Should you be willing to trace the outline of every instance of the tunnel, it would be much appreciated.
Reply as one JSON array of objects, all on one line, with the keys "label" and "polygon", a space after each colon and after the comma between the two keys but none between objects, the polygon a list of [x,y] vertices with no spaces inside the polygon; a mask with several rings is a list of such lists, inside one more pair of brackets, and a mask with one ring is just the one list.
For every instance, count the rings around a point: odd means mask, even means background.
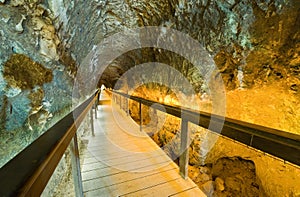
[{"label": "tunnel", "polygon": [[[300,197],[300,2],[295,0],[72,0],[0,0],[0,196],[210,196],[281,196]],[[156,168],[137,167],[149,161],[156,162]],[[125,147],[135,146],[136,151],[123,152]],[[120,161],[117,165],[108,161]],[[120,158],[115,157],[117,148]],[[130,164],[122,166],[127,159]],[[111,169],[111,178],[107,173]]]}]

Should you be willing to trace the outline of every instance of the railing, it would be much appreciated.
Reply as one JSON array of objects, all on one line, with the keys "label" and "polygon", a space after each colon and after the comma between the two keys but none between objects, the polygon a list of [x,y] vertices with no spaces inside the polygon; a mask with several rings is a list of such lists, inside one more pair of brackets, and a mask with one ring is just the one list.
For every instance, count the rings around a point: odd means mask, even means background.
[{"label": "railing", "polygon": [[[228,118],[226,118],[220,134],[242,143],[246,145],[270,154],[274,156],[297,165],[300,166],[300,135],[298,135],[270,128],[241,121]],[[171,115],[181,118],[181,148],[180,152],[181,153],[179,160],[180,173],[182,177],[187,178],[189,154],[189,147],[190,133],[188,130],[188,122],[191,122],[214,132],[219,133],[217,129],[220,126],[214,127],[209,127],[209,125],[218,125],[223,124],[224,117],[204,112],[189,109],[178,106],[172,106],[161,103],[159,103],[161,105],[152,105],[158,103],[154,101],[144,99],[139,97],[131,96],[127,94],[115,91],[112,91],[114,101],[129,114],[128,98],[129,99],[139,102],[140,128],[142,131],[142,105],[148,106],[164,112]],[[122,103],[122,98],[127,100]]]},{"label": "railing", "polygon": [[72,173],[73,175],[76,196],[83,196],[78,148],[76,130],[77,132],[77,128],[83,120],[90,109],[92,115],[92,108],[95,104],[95,110],[97,105],[96,101],[98,100],[99,90],[97,92],[83,103],[48,130],[36,140],[0,169],[0,197],[9,196],[40,196],[66,150],[69,145],[71,146]]}]

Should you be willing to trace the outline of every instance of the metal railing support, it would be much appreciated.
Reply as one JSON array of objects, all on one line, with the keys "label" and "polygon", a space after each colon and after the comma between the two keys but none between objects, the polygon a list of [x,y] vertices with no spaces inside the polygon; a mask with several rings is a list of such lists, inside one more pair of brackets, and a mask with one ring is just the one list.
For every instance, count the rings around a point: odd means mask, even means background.
[{"label": "metal railing support", "polygon": [[120,109],[123,110],[124,110],[123,107],[123,97],[121,95],[120,100]]},{"label": "metal railing support", "polygon": [[126,110],[127,116],[129,116],[129,100],[130,99],[126,98],[126,106],[127,110],[126,108],[127,112]]},{"label": "metal railing support", "polygon": [[142,125],[143,121],[142,110],[142,104],[140,100],[139,102],[139,109],[140,123],[140,130],[142,133]]},{"label": "metal railing support", "polygon": [[98,93],[97,98],[97,109],[98,111],[98,106],[100,99],[101,89]]},{"label": "metal railing support", "polygon": [[90,112],[90,122],[91,124],[92,136],[95,136],[94,127],[93,113],[93,109],[91,109]]},{"label": "metal railing support", "polygon": [[75,132],[75,134],[72,141],[70,143],[71,154],[72,172],[74,184],[75,192],[76,197],[82,197],[84,196],[83,193],[82,179],[80,167],[79,151],[78,148],[77,134]]},{"label": "metal railing support", "polygon": [[98,100],[96,100],[94,105],[95,115],[95,119],[97,119],[97,112]]},{"label": "metal railing support", "polygon": [[185,179],[189,178],[188,177],[188,171],[189,153],[189,142],[190,138],[188,128],[188,122],[186,119],[182,118],[181,121],[181,130],[180,147],[180,151],[181,155],[180,155],[179,159],[180,175]]}]

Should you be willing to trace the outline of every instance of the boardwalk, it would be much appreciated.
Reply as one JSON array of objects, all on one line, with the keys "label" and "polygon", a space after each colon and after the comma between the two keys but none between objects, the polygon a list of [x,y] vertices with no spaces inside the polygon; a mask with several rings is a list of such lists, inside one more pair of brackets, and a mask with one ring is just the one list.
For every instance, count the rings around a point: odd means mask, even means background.
[{"label": "boardwalk", "polygon": [[82,176],[84,192],[84,196],[146,196],[193,196],[198,197],[205,196],[201,191],[190,179],[185,180],[180,177],[177,165],[170,160],[162,150],[146,135],[139,131],[139,127],[123,112],[119,111],[117,106],[113,107],[110,105],[101,105],[98,109],[98,117],[95,121],[95,136],[87,138],[89,141],[87,149],[83,156]]}]

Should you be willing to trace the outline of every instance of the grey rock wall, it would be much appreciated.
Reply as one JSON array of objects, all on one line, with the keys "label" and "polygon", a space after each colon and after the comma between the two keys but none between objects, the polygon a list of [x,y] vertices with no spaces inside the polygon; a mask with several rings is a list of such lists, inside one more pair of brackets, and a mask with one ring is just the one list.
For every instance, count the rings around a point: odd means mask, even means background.
[{"label": "grey rock wall", "polygon": [[1,24],[0,37],[1,42],[0,49],[0,130],[1,145],[0,158],[0,167],[34,140],[49,127],[66,114],[71,106],[71,97],[72,93],[71,89],[73,81],[72,76],[67,72],[68,66],[63,64],[58,49],[60,42],[50,16],[51,12],[47,7],[47,4],[36,1],[4,1],[0,6],[0,26]]},{"label": "grey rock wall", "polygon": [[[71,35],[75,35],[70,40],[72,50],[79,54],[76,61],[80,62],[93,46],[98,44],[102,39],[129,28],[140,26],[163,26],[172,28],[185,33],[198,41],[214,57],[215,62],[221,73],[227,89],[244,88],[250,88],[256,85],[268,84],[278,80],[290,80],[286,87],[296,90],[299,85],[298,70],[299,60],[298,53],[299,31],[297,27],[299,23],[299,4],[296,0],[284,1],[251,1],[247,0],[229,1],[170,1],[104,1],[88,3],[84,9],[79,12],[69,11],[70,20],[66,28],[71,27],[67,32]],[[175,67],[184,72],[186,68],[185,64],[181,58],[171,53],[157,50],[141,49],[126,54],[113,64],[114,69],[105,73],[103,82],[113,87],[115,79],[123,74],[128,68],[146,61],[159,61]],[[194,72],[190,72],[188,79],[198,81],[201,76],[195,76]],[[201,84],[194,84],[196,90],[201,91]],[[81,26],[85,26],[84,31]],[[84,35],[83,39],[80,35]]]},{"label": "grey rock wall", "polygon": [[[280,82],[284,89],[289,90],[298,98],[300,85],[299,28],[300,24],[299,13],[300,4],[298,0],[185,0],[95,0],[91,1],[75,0],[46,0],[42,1],[34,0],[0,0],[0,7],[0,123],[0,167],[9,160],[61,118],[72,108],[72,100],[82,100],[90,91],[82,92],[78,95],[73,95],[74,81],[81,66],[87,66],[86,70],[91,69],[89,59],[85,59],[90,52],[104,39],[126,29],[145,26],[163,26],[175,29],[185,33],[199,42],[213,58],[221,74],[227,90],[232,90],[240,88],[248,89]],[[207,88],[203,82],[203,78],[188,61],[174,53],[162,50],[146,48],[128,52],[115,60],[102,76],[95,76],[100,78],[99,84],[103,83],[112,88],[121,75],[130,68],[141,63],[157,61],[172,66],[185,75],[196,91],[201,93],[208,92]],[[30,81],[18,80],[18,76],[23,76]],[[38,82],[28,87],[28,82],[38,80]],[[23,69],[15,69],[17,65],[23,65]],[[169,74],[162,74],[161,78],[166,78]],[[39,72],[44,69],[48,72]],[[78,79],[84,81],[89,79]]]}]

